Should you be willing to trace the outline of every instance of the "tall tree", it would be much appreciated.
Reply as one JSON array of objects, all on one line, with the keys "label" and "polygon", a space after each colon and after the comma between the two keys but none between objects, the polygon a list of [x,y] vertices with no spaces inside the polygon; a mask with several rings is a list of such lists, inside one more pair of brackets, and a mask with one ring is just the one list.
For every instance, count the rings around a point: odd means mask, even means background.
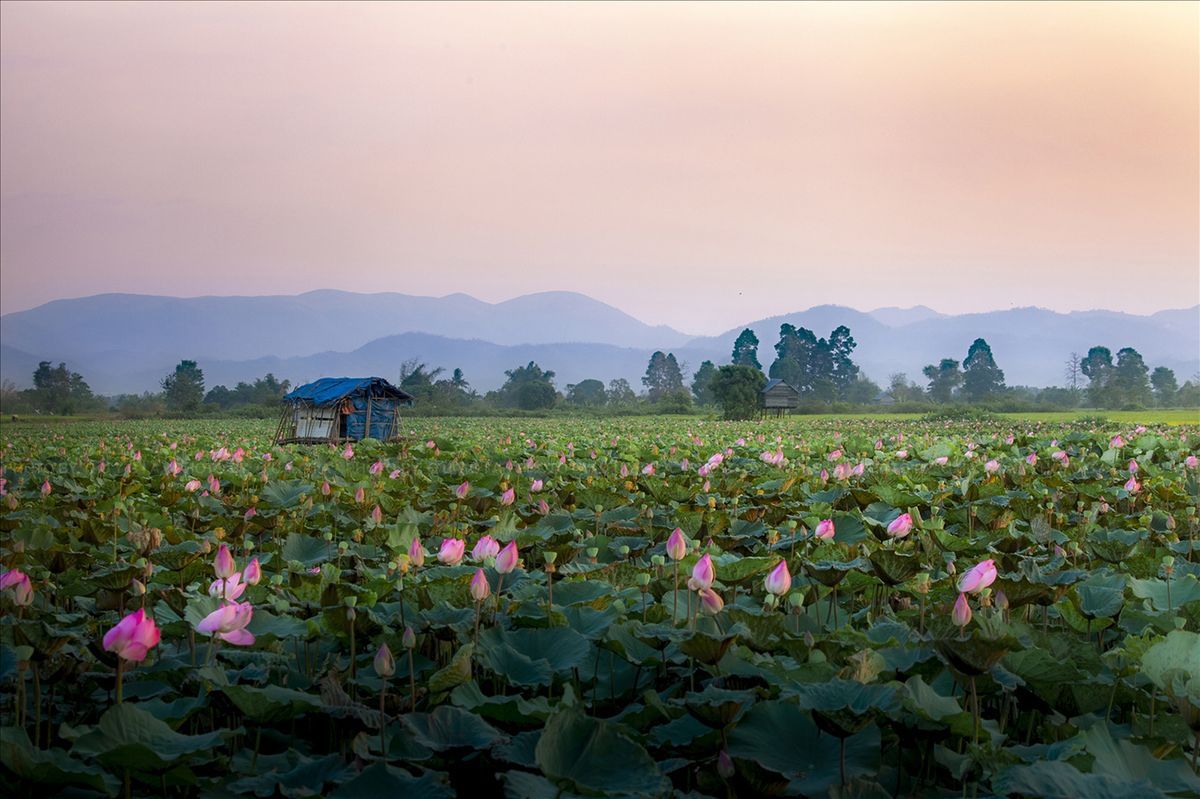
[{"label": "tall tree", "polygon": [[1080,370],[1089,380],[1088,393],[1090,403],[1096,407],[1108,407],[1114,404],[1110,384],[1110,380],[1113,369],[1112,353],[1107,347],[1099,346],[1092,346],[1080,363]]},{"label": "tall tree", "polygon": [[610,406],[619,407],[623,407],[631,405],[636,402],[637,397],[629,383],[625,378],[615,378],[610,381],[607,390],[607,401]]},{"label": "tall tree", "polygon": [[760,392],[766,382],[766,378],[759,369],[752,366],[735,364],[720,367],[712,382],[712,389],[718,403],[722,406],[725,419],[747,419],[757,414],[760,406]]},{"label": "tall tree", "polygon": [[761,371],[761,365],[757,357],[757,351],[760,341],[751,329],[747,328],[740,333],[735,342],[732,353],[732,361],[733,365],[747,366],[752,367]]},{"label": "tall tree", "polygon": [[831,332],[828,342],[830,372],[829,376],[837,388],[839,395],[844,396],[857,379],[859,374],[859,368],[852,360],[852,353],[857,345],[847,326],[839,326]]},{"label": "tall tree", "polygon": [[34,404],[38,409],[55,414],[65,414],[73,412],[93,399],[92,391],[79,373],[70,371],[64,362],[52,368],[50,361],[42,361],[33,375],[34,391]]},{"label": "tall tree", "polygon": [[649,360],[642,382],[648,391],[648,396],[651,401],[657,401],[667,395],[683,390],[683,379],[681,370],[674,355],[656,351]]},{"label": "tall tree", "polygon": [[1155,368],[1150,377],[1150,381],[1156,397],[1157,404],[1163,407],[1168,407],[1174,404],[1179,387],[1175,374],[1169,367],[1160,366]]},{"label": "tall tree", "polygon": [[715,375],[717,370],[713,362],[705,359],[701,364],[698,370],[693,376],[691,390],[696,403],[703,406],[710,405],[716,401],[712,391],[711,382]]},{"label": "tall tree", "polygon": [[936,365],[927,365],[923,370],[923,374],[929,381],[927,392],[934,401],[941,403],[947,403],[952,400],[956,389],[962,384],[962,374],[959,370],[959,363],[956,359],[944,358]]},{"label": "tall tree", "polygon": [[990,347],[984,339],[978,337],[970,346],[967,356],[963,362],[963,393],[970,402],[978,402],[1001,393],[1005,389],[1004,373],[996,364]]},{"label": "tall tree", "polygon": [[554,371],[543,370],[531,360],[527,365],[506,371],[507,380],[499,391],[501,405],[513,406],[528,410],[543,409],[553,406],[558,396],[553,385]]},{"label": "tall tree", "polygon": [[1066,381],[1067,387],[1074,391],[1078,389],[1078,384],[1081,373],[1081,359],[1077,352],[1072,352],[1065,364],[1064,376]]},{"label": "tall tree", "polygon": [[566,400],[569,404],[585,407],[596,407],[604,405],[607,399],[604,385],[599,379],[586,379],[577,384],[567,385]]},{"label": "tall tree", "polygon": [[779,342],[775,345],[776,357],[769,370],[769,377],[776,379],[781,379],[803,394],[812,390],[812,365],[813,351],[817,343],[816,336],[808,329],[785,323],[781,325]]},{"label": "tall tree", "polygon": [[1139,352],[1129,346],[1118,351],[1115,366],[1112,373],[1112,382],[1118,402],[1122,405],[1146,406],[1151,404],[1151,386],[1149,380],[1149,369]]},{"label": "tall tree", "polygon": [[169,410],[180,412],[191,412],[199,407],[204,397],[204,374],[195,361],[183,360],[176,366],[175,370],[161,381],[165,402]]}]

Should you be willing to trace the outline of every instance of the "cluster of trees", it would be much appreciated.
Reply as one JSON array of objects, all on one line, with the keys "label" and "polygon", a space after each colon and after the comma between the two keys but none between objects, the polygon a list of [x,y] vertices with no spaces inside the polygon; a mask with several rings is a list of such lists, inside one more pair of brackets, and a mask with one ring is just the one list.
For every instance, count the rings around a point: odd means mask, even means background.
[{"label": "cluster of trees", "polygon": [[12,383],[6,383],[0,390],[0,394],[3,398],[5,409],[11,412],[31,412],[60,415],[90,412],[104,408],[104,400],[94,394],[81,374],[71,371],[64,362],[54,367],[50,361],[41,361],[33,375],[33,389],[18,390]]},{"label": "cluster of trees", "polygon": [[1192,405],[1200,399],[1200,381],[1190,381],[1180,386],[1173,370],[1160,365],[1151,372],[1140,353],[1134,348],[1126,347],[1117,351],[1115,361],[1110,348],[1094,345],[1082,359],[1074,353],[1068,364],[1068,375],[1075,371],[1088,378],[1087,402],[1095,407],[1104,408]]},{"label": "cluster of trees", "polygon": [[[991,349],[986,340],[977,337],[971,345],[965,359],[961,362],[951,358],[944,358],[937,364],[931,364],[924,367],[923,374],[929,380],[927,391],[929,398],[938,403],[947,403],[959,398],[971,403],[984,402],[1003,394],[1006,388],[1004,372],[997,366]],[[910,392],[905,399],[913,399]],[[897,384],[894,376],[892,386]]]}]

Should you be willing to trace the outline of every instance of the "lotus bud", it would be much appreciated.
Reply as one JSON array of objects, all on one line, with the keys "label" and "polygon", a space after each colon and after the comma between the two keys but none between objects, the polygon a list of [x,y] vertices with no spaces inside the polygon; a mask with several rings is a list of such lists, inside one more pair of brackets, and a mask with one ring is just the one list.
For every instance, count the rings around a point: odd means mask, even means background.
[{"label": "lotus bud", "polygon": [[490,587],[483,569],[478,567],[470,582],[470,594],[476,602],[481,602],[490,595]]},{"label": "lotus bud", "polygon": [[710,555],[706,553],[696,564],[693,569],[691,578],[700,589],[710,589],[715,579],[715,568],[712,562]]},{"label": "lotus bud", "polygon": [[908,535],[913,527],[913,519],[909,513],[902,513],[887,526],[886,530],[889,535],[896,538],[902,538]]},{"label": "lotus bud", "polygon": [[776,598],[785,594],[790,590],[792,582],[792,578],[788,569],[786,560],[781,560],[768,574],[764,581],[765,588],[768,594]]},{"label": "lotus bud", "polygon": [[450,566],[457,566],[461,561],[465,552],[465,541],[460,539],[446,538],[442,541],[437,558],[442,564]]},{"label": "lotus bud", "polygon": [[700,607],[705,612],[714,615],[720,612],[723,608],[724,604],[723,600],[719,594],[710,588],[702,588],[699,592]]},{"label": "lotus bud", "polygon": [[803,638],[806,647],[810,649],[814,647],[815,643],[815,639],[811,631],[805,631]]},{"label": "lotus bud", "polygon": [[733,777],[736,770],[732,759],[726,750],[722,749],[719,754],[717,760],[717,771],[719,776],[723,779],[727,780]]},{"label": "lotus bud", "polygon": [[835,526],[832,519],[822,519],[816,526],[813,533],[814,537],[824,540],[832,540],[835,536]]},{"label": "lotus bud", "polygon": [[230,577],[236,569],[236,566],[228,545],[222,543],[214,560],[214,571],[217,577],[222,579]]},{"label": "lotus bud", "polygon": [[1010,606],[1006,593],[1001,589],[997,589],[995,596],[995,606],[1002,611],[1007,611]]},{"label": "lotus bud", "polygon": [[415,632],[409,624],[403,632],[401,642],[404,649],[411,650],[415,648],[416,644],[416,637]]},{"label": "lotus bud", "polygon": [[410,563],[415,567],[422,567],[425,561],[425,552],[419,536],[416,536],[410,544],[408,551],[408,558]]},{"label": "lotus bud", "polygon": [[970,621],[972,617],[972,612],[965,593],[960,593],[953,607],[951,616],[954,624],[961,628],[966,626]]},{"label": "lotus bud", "polygon": [[512,572],[516,567],[519,559],[519,555],[516,540],[509,542],[500,553],[496,556],[495,565],[496,571],[500,574],[507,574]]},{"label": "lotus bud", "polygon": [[385,679],[392,677],[395,672],[395,662],[392,654],[386,643],[382,643],[378,649],[375,655],[373,663],[374,669],[378,676]]},{"label": "lotus bud", "polygon": [[977,564],[962,575],[958,582],[958,589],[960,593],[978,593],[992,584],[998,575],[994,560],[988,559]]},{"label": "lotus bud", "polygon": [[242,576],[242,580],[246,583],[252,585],[256,585],[260,582],[262,575],[261,567],[258,558],[253,558],[243,571]]}]

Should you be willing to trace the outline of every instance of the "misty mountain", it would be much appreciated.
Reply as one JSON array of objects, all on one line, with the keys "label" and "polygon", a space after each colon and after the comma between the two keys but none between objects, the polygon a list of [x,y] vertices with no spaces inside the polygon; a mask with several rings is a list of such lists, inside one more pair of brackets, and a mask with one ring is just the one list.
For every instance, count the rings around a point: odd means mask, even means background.
[{"label": "misty mountain", "polygon": [[392,293],[363,294],[324,289],[295,296],[246,296],[181,298],[124,294],[109,294],[51,302],[33,309],[0,316],[0,342],[28,353],[44,353],[68,362],[119,350],[177,359],[181,352],[203,359],[249,359],[270,356],[300,356],[329,350],[350,351],[378,338],[405,332],[420,332],[460,339],[478,339],[505,345],[569,342],[591,342],[630,347],[656,341],[660,347],[682,344],[689,337],[666,326],[649,326],[609,305],[574,292],[549,292],[525,295],[500,303],[487,303],[461,293],[435,298]]},{"label": "misty mountain", "polygon": [[806,327],[823,337],[839,324],[849,327],[858,344],[854,357],[866,374],[881,384],[897,371],[922,384],[921,367],[947,356],[962,360],[975,337],[987,339],[1010,385],[1061,385],[1066,357],[1096,345],[1137,347],[1151,367],[1162,365],[1174,369],[1181,383],[1200,370],[1200,306],[1142,316],[1106,311],[1059,313],[1034,307],[952,316],[922,308],[883,308],[867,313],[831,304],[739,325],[719,335],[689,339],[671,328],[647,326],[616,309],[576,293],[546,293],[489,305],[462,294],[426,299],[397,294],[366,295],[324,290],[294,297],[200,298],[193,300],[115,294],[60,302],[0,317],[0,377],[27,387],[38,360],[65,361],[88,380],[95,391],[106,394],[157,390],[159,381],[182,357],[199,360],[209,386],[252,380],[268,372],[297,383],[329,375],[377,374],[394,380],[403,361],[414,358],[435,367],[462,368],[475,389],[485,391],[501,386],[506,370],[533,360],[556,373],[559,388],[589,378],[626,378],[637,391],[649,356],[656,349],[673,351],[684,366],[687,381],[704,359],[727,364],[737,332],[749,326],[760,338],[759,359],[768,368],[782,323]]}]

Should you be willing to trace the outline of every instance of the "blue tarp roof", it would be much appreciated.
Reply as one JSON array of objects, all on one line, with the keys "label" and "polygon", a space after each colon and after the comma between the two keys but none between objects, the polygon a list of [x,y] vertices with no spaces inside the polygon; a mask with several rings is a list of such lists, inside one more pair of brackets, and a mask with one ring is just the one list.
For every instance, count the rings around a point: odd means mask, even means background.
[{"label": "blue tarp roof", "polygon": [[379,377],[355,378],[339,377],[322,378],[298,387],[283,398],[285,402],[310,402],[315,405],[326,405],[334,403],[346,397],[360,393],[367,393],[372,396],[393,398],[412,402],[412,396]]}]

